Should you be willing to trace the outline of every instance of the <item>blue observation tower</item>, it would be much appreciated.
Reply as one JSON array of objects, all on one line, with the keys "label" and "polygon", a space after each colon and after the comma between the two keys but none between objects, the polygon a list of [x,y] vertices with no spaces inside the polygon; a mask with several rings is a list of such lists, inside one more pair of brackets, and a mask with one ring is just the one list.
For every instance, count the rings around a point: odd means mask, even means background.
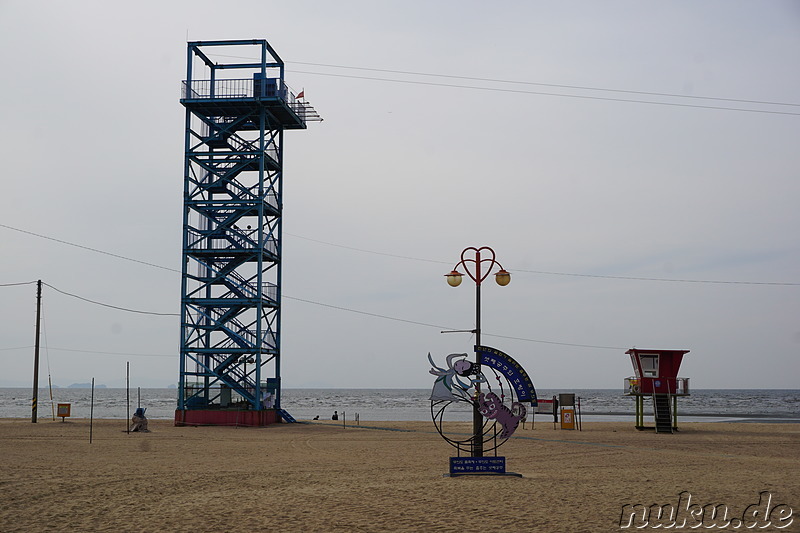
[{"label": "blue observation tower", "polygon": [[301,92],[295,95],[284,81],[284,63],[266,40],[188,42],[187,75],[183,83],[180,102],[185,108],[185,141],[181,303],[180,380],[175,425],[240,425],[261,426],[292,417],[281,410],[281,293],[283,144],[284,130],[305,129],[308,122],[322,120]]}]

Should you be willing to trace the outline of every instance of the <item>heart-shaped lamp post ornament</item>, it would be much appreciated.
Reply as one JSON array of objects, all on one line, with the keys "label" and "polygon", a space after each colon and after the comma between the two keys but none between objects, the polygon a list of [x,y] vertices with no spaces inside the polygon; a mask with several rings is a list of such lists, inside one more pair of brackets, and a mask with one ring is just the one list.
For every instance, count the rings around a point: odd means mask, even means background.
[{"label": "heart-shaped lamp post ornament", "polygon": [[[498,285],[505,286],[510,283],[511,276],[496,259],[495,251],[491,248],[485,246],[480,248],[470,247],[466,248],[462,251],[460,260],[451,272],[445,275],[450,286],[455,287],[460,286],[463,275],[457,268],[462,267],[468,276],[476,283],[476,319],[475,324],[476,345],[481,347],[481,284],[492,272],[495,267],[499,269],[495,274],[495,279]],[[483,457],[483,441],[482,437],[483,417],[476,404],[473,414],[473,442],[472,457]],[[476,368],[480,370],[480,361],[476,352]],[[480,393],[480,385],[476,384],[476,395]]]}]

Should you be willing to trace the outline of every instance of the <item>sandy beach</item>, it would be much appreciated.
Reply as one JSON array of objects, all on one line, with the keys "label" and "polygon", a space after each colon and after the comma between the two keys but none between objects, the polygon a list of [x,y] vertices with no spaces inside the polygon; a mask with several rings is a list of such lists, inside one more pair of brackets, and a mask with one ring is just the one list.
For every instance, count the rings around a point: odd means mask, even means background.
[{"label": "sandy beach", "polygon": [[442,440],[430,422],[363,422],[360,428],[325,422],[274,425],[266,428],[174,427],[170,421],[150,421],[150,433],[126,433],[124,420],[94,420],[91,445],[88,420],[71,419],[67,421],[4,419],[0,421],[0,473],[0,531],[537,531],[619,531],[623,505],[680,505],[681,492],[698,506],[724,504],[733,520],[725,530],[748,530],[736,521],[754,503],[769,507],[770,516],[751,515],[772,523],[760,531],[800,531],[800,424],[686,423],[676,435],[640,432],[625,423],[584,423],[582,431],[552,430],[552,424],[537,423],[536,429],[521,430],[499,450],[507,459],[507,469],[523,477],[444,477],[453,449]]}]

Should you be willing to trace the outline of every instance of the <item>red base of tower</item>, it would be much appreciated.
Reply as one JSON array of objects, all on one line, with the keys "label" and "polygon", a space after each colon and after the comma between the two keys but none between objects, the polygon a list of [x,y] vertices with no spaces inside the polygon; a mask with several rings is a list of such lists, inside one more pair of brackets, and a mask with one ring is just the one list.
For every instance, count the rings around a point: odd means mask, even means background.
[{"label": "red base of tower", "polygon": [[174,426],[232,426],[261,427],[280,422],[280,417],[275,409],[257,411],[253,410],[176,410],[174,422]]}]

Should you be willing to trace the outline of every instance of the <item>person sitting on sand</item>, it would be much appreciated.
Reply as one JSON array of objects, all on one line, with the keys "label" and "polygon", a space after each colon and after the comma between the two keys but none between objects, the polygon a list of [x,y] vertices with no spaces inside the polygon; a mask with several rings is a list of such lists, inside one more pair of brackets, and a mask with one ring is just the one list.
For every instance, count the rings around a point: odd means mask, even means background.
[{"label": "person sitting on sand", "polygon": [[145,408],[137,408],[132,418],[133,424],[130,431],[135,432],[150,432],[147,428],[148,422],[145,416]]},{"label": "person sitting on sand", "polygon": [[331,419],[334,420],[338,420],[338,411],[334,411],[334,414],[333,414]]}]

